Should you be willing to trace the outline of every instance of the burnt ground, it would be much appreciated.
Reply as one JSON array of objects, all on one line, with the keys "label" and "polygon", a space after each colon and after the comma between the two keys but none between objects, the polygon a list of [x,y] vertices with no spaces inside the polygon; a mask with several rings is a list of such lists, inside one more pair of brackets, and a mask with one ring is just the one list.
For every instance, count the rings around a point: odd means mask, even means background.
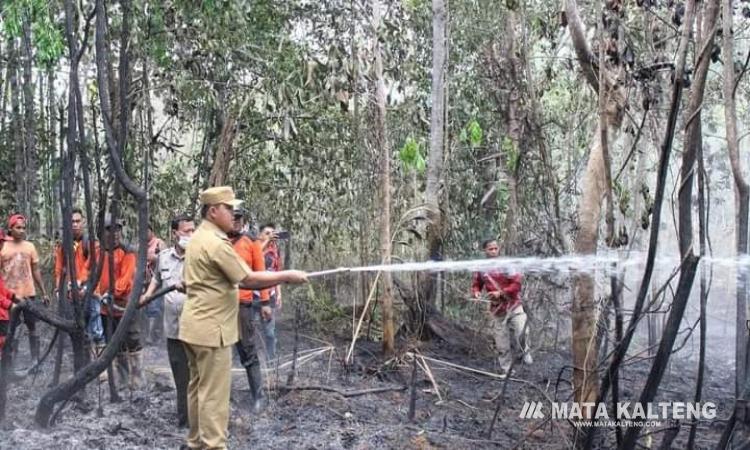
[{"label": "burnt ground", "polygon": [[[394,391],[353,397],[317,390],[270,391],[271,400],[268,409],[256,418],[247,413],[249,394],[244,373],[233,370],[229,448],[327,449],[436,448],[456,449],[481,448],[516,448],[547,449],[570,448],[574,429],[566,422],[518,418],[525,401],[570,400],[570,357],[567,345],[561,343],[556,350],[552,346],[536,351],[533,366],[520,366],[513,377],[524,381],[510,381],[492,437],[488,438],[487,433],[504,381],[427,361],[440,390],[440,399],[425,373],[418,370],[416,416],[413,424],[408,421],[409,391]],[[147,346],[148,386],[140,392],[124,392],[125,402],[109,404],[106,384],[102,384],[103,418],[97,415],[97,382],[87,388],[87,405],[67,404],[53,427],[41,430],[33,423],[33,412],[51,377],[53,356],[49,358],[41,375],[10,385],[7,420],[0,425],[0,449],[178,449],[186,432],[176,427],[173,386],[164,348]],[[298,386],[320,385],[345,391],[408,385],[411,378],[412,364],[405,357],[384,361],[378,358],[379,343],[363,340],[358,345],[354,364],[347,369],[342,365],[351,329],[344,322],[305,330],[299,342],[301,349],[313,349],[333,344],[337,350],[313,357],[300,366],[296,380]],[[720,360],[709,360],[703,399],[718,403],[717,420],[699,422],[697,448],[708,448],[717,441],[732,406],[733,370]],[[660,390],[659,400],[692,400],[695,381],[695,363],[675,357]],[[495,370],[491,353],[486,349],[472,353],[453,350],[435,342],[421,345],[420,352],[433,358],[490,372]],[[290,369],[282,364],[290,359],[294,333],[288,319],[278,324],[280,367],[271,369],[271,379],[286,383]],[[622,390],[625,401],[636,397],[648,374],[649,362],[636,360],[623,370]],[[685,422],[672,448],[685,448],[689,426]],[[27,349],[26,337],[22,334],[17,366],[24,367]],[[603,448],[613,447],[614,430],[605,430]],[[654,448],[664,434],[660,428],[651,429]],[[647,446],[648,437],[640,441]]]}]

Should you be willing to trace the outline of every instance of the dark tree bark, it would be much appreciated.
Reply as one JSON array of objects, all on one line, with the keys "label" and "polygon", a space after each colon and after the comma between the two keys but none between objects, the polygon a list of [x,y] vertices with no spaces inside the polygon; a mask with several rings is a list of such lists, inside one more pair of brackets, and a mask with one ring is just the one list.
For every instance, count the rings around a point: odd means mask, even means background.
[{"label": "dark tree bark", "polygon": [[[674,80],[665,135],[661,146],[657,176],[656,190],[654,200],[648,251],[644,272],[633,309],[633,314],[623,337],[612,356],[611,362],[600,385],[596,403],[604,401],[611,386],[612,376],[619,368],[626,354],[636,330],[637,325],[643,315],[644,306],[654,269],[661,219],[661,212],[667,180],[668,167],[681,103],[684,80],[685,63],[691,28],[695,13],[695,0],[687,0],[685,18],[677,55]],[[596,427],[591,427],[586,437],[585,448],[589,449],[593,446],[596,433]]]},{"label": "dark tree bark", "polygon": [[[736,216],[735,217],[736,246],[737,256],[741,257],[748,254],[748,233],[749,229],[748,216],[750,212],[750,187],[742,174],[739,147],[735,91],[736,77],[734,65],[734,35],[729,32],[723,34],[722,43],[722,53],[724,62],[723,79],[723,93],[727,146],[734,183]],[[748,371],[747,363],[748,349],[745,341],[746,336],[738,330],[744,330],[747,317],[748,272],[745,267],[739,266],[738,271],[736,294],[736,358],[736,380],[735,389],[737,397],[740,398],[748,379],[747,375]],[[733,8],[731,0],[722,0],[722,6],[722,30],[733,30]]]},{"label": "dark tree bark", "polygon": [[30,8],[25,8],[22,20],[23,75],[24,119],[24,134],[25,132],[23,163],[24,175],[21,182],[23,191],[21,199],[23,205],[22,210],[29,220],[27,226],[33,231],[38,229],[38,214],[35,208],[35,200],[38,186],[37,175],[36,130],[33,73],[32,69],[33,63],[31,36],[31,13]]},{"label": "dark tree bark", "polygon": [[693,251],[693,234],[692,201],[694,178],[697,165],[697,156],[701,143],[700,134],[701,112],[710,59],[708,50],[712,49],[715,34],[713,30],[718,16],[719,1],[709,1],[705,13],[705,24],[700,24],[701,20],[696,20],[696,29],[701,27],[708,33],[699,44],[699,52],[696,56],[697,60],[694,80],[692,84],[689,100],[685,114],[688,119],[684,140],[684,149],[681,170],[681,185],[678,196],[679,206],[679,241],[680,253],[683,258]]},{"label": "dark tree bark", "polygon": [[[684,261],[681,270],[681,275],[661,342],[645,385],[639,399],[640,404],[645,405],[653,401],[655,397],[670,358],[692,287],[699,260],[697,256],[689,254]],[[619,448],[623,450],[634,448],[642,428],[636,427],[628,427]]]},{"label": "dark tree bark", "polygon": [[[11,102],[11,126],[12,146],[14,157],[14,169],[16,174],[24,174],[24,142],[23,123],[21,119],[20,92],[20,88],[18,80],[18,51],[16,47],[16,43],[14,39],[9,39],[9,60],[8,65],[10,73],[9,79]],[[25,207],[23,181],[20,177],[14,177],[15,181],[15,206],[17,211],[24,211]]]},{"label": "dark tree bark", "polygon": [[[702,398],[702,392],[705,372],[706,340],[707,324],[706,319],[707,309],[708,293],[707,268],[703,264],[700,269],[700,311],[699,319],[700,323],[699,328],[700,332],[698,370],[696,382],[696,389],[694,399],[695,404],[701,402]],[[707,209],[706,205],[707,201],[705,188],[707,184],[705,177],[705,172],[703,155],[702,132],[699,125],[698,139],[700,140],[698,147],[698,189],[699,223],[700,257],[704,258],[707,253],[708,218],[706,213]],[[694,448],[695,438],[698,423],[695,421],[690,425],[690,430],[687,447],[691,450]]]},{"label": "dark tree bark", "polygon": [[237,135],[237,121],[235,116],[231,114],[220,114],[223,118],[219,135],[214,154],[213,162],[209,176],[208,181],[209,186],[218,186],[226,184],[231,162],[234,158],[233,143]]},{"label": "dark tree bark", "polygon": [[40,402],[36,412],[36,421],[41,426],[47,426],[55,404],[66,400],[92,380],[108,366],[117,354],[137,311],[138,298],[143,286],[146,260],[146,242],[148,222],[148,199],[144,190],[137,185],[127,174],[122,164],[122,156],[128,135],[129,119],[129,107],[128,94],[130,78],[129,57],[129,42],[131,6],[128,0],[122,0],[122,30],[120,38],[120,55],[118,72],[120,108],[117,127],[119,133],[116,138],[114,131],[115,126],[112,122],[112,113],[108,71],[109,51],[106,39],[107,23],[104,0],[96,0],[96,31],[95,36],[97,75],[102,118],[111,165],[118,181],[133,198],[138,206],[138,224],[139,248],[134,286],[120,323],[104,351],[93,361],[77,372],[74,377],[46,393]]}]

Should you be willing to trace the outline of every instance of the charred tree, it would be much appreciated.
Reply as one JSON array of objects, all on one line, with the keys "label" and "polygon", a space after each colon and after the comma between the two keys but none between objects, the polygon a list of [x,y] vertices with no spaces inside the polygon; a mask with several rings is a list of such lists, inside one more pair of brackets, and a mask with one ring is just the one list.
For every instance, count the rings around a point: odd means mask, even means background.
[{"label": "charred tree", "polygon": [[[673,348],[691,291],[699,260],[697,256],[690,254],[684,259],[677,290],[675,294],[667,323],[655,358],[645,385],[639,399],[640,404],[645,405],[653,401],[655,397],[670,358]],[[629,426],[619,447],[622,450],[635,448],[637,439],[642,428]]]},{"label": "charred tree", "polygon": [[[601,402],[605,400],[612,381],[612,374],[616,373],[624,359],[636,330],[637,325],[643,315],[644,304],[648,294],[654,269],[661,219],[661,208],[663,203],[670,157],[682,98],[682,92],[684,87],[685,63],[691,28],[695,13],[695,0],[689,0],[686,4],[685,19],[678,48],[674,79],[666,130],[660,152],[648,248],[645,268],[633,309],[633,313],[627,327],[622,340],[617,346],[613,354],[608,368],[600,385],[596,402]],[[592,448],[597,429],[593,426],[588,432],[584,448]]]},{"label": "charred tree", "polygon": [[[694,400],[695,404],[701,402],[705,371],[707,328],[707,311],[708,291],[707,268],[703,264],[700,269],[700,293],[699,332],[700,330],[698,369]],[[699,129],[698,137],[701,142],[698,145],[698,190],[700,257],[704,258],[707,253],[708,229],[707,202],[711,200],[707,198],[706,189],[707,182],[706,178],[703,155],[702,134],[702,130]],[[691,450],[694,448],[695,437],[697,429],[697,421],[690,426],[687,448]]]},{"label": "charred tree", "polygon": [[[750,188],[742,173],[738,135],[736,96],[736,76],[734,62],[734,37],[732,32],[733,22],[733,8],[731,0],[722,0],[722,15],[723,21],[721,29],[725,30],[722,36],[722,55],[724,60],[723,81],[723,93],[727,146],[734,183],[736,217],[735,215],[736,246],[737,256],[741,257],[748,254],[748,215],[750,211]],[[744,329],[747,317],[747,304],[748,274],[746,268],[739,266],[738,271],[736,294],[736,324],[738,332],[736,334],[736,383],[734,388],[739,399],[747,381],[747,347],[744,334],[738,331]]]},{"label": "charred tree", "polygon": [[[706,3],[704,30],[708,32],[699,47],[703,49],[696,56],[696,73],[686,110],[687,122],[681,171],[682,179],[679,195],[679,240],[682,263],[680,278],[660,344],[644,388],[639,399],[641,404],[648,404],[654,400],[671,355],[690,294],[700,258],[693,251],[692,189],[701,140],[700,119],[706,80],[710,59],[706,49],[713,47],[713,31],[719,8],[719,0],[714,0]],[[626,433],[620,446],[621,449],[633,448],[640,433],[638,427],[630,427]],[[693,26],[692,22],[686,22],[685,27],[690,30]],[[701,27],[700,20],[695,20],[697,27]]]},{"label": "charred tree", "polygon": [[[9,133],[12,137],[12,149],[14,156],[14,167],[15,173],[24,173],[24,141],[23,124],[21,119],[20,90],[18,78],[18,51],[15,39],[8,39],[8,63],[11,110],[11,119],[10,117],[11,128]],[[25,210],[23,180],[15,179],[15,206],[18,211]]]},{"label": "charred tree", "polygon": [[106,40],[107,24],[105,5],[103,0],[97,0],[96,5],[96,29],[95,36],[97,79],[99,87],[99,99],[110,162],[117,180],[134,199],[138,207],[138,226],[139,246],[136,277],[134,281],[134,287],[120,323],[104,351],[93,361],[76,373],[74,377],[46,393],[41,400],[36,411],[36,421],[41,426],[48,426],[53,409],[56,404],[69,398],[91,381],[109,365],[119,351],[120,346],[126,337],[127,329],[135,318],[139,293],[143,287],[146,259],[146,244],[148,222],[148,199],[145,191],[134,182],[125,171],[121,161],[128,135],[129,119],[129,88],[130,78],[129,55],[129,43],[131,7],[129,0],[121,1],[122,19],[122,30],[120,38],[120,54],[118,71],[119,97],[119,110],[117,127],[119,134],[115,136],[108,76],[109,47]]},{"label": "charred tree", "polygon": [[29,224],[32,230],[38,229],[39,220],[35,205],[35,200],[38,182],[37,177],[36,127],[33,74],[33,58],[31,38],[31,8],[27,6],[24,10],[22,22],[23,86],[24,108],[24,130],[23,173],[20,181],[23,194],[20,198],[22,205],[21,209],[26,217],[30,219]]}]

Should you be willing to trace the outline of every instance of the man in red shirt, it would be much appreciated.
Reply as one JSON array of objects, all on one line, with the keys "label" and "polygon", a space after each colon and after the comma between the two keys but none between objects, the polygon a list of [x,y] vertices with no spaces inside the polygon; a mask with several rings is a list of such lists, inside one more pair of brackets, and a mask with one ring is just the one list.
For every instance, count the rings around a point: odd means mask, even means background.
[{"label": "man in red shirt", "polygon": [[[529,352],[528,343],[527,316],[523,308],[520,297],[522,274],[509,274],[495,270],[484,272],[477,272],[473,274],[471,290],[473,298],[479,299],[484,289],[487,293],[490,303],[489,311],[492,318],[492,329],[501,370],[506,373],[509,369],[512,361],[509,354],[518,359],[522,359],[524,363],[531,364],[533,360]],[[483,242],[483,249],[487,258],[497,258],[499,254],[499,246],[496,240],[492,239]]]}]

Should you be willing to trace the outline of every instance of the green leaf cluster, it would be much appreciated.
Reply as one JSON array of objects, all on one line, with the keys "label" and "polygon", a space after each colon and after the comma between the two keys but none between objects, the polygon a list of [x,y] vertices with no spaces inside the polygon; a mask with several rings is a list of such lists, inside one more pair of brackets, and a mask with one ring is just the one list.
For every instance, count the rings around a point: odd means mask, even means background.
[{"label": "green leaf cluster", "polygon": [[406,170],[413,170],[421,174],[426,170],[426,163],[422,151],[422,145],[413,138],[414,137],[409,136],[400,150],[398,155],[401,162]]}]

